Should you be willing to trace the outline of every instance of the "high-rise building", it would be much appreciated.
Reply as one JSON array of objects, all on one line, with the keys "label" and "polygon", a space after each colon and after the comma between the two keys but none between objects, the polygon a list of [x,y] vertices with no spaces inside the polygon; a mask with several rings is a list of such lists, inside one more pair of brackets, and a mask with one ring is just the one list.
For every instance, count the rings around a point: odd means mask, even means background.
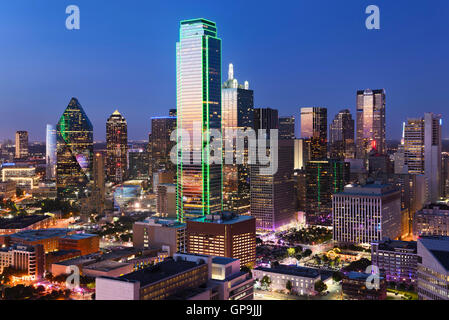
[{"label": "high-rise building", "polygon": [[172,149],[176,142],[169,139],[172,133],[176,128],[177,118],[172,116],[162,116],[160,117],[152,117],[151,122],[151,160],[152,172],[155,172],[159,170],[168,170],[166,171],[174,170],[174,165],[170,159],[170,153]]},{"label": "high-rise building", "polygon": [[238,137],[233,133],[238,130],[245,131],[253,128],[254,112],[254,96],[253,91],[249,89],[249,84],[247,80],[242,86],[234,77],[234,69],[232,64],[229,65],[228,80],[222,85],[222,128],[224,151],[224,157],[232,157],[233,163],[223,163],[223,204],[224,210],[234,212],[238,214],[248,214],[250,205],[250,193],[248,159],[248,143],[244,144],[243,164],[237,163],[236,146]]},{"label": "high-rise building", "polygon": [[92,179],[93,157],[93,127],[82,107],[76,98],[72,98],[60,119],[57,125],[57,180],[58,197],[61,199],[74,199],[85,196],[87,191],[87,183]]},{"label": "high-rise building", "polygon": [[344,187],[349,182],[349,164],[339,160],[335,160],[313,160],[308,162],[305,169],[306,177],[306,202],[305,206],[306,210],[306,220],[308,225],[330,225],[332,222],[331,216],[332,212],[332,195],[343,191]]},{"label": "high-rise building", "polygon": [[55,125],[47,124],[46,129],[46,178],[52,180],[50,179],[55,179],[56,175],[57,153],[57,137]]},{"label": "high-rise building", "polygon": [[18,131],[16,132],[15,141],[15,158],[20,159],[25,159],[27,158],[29,154],[28,145],[28,132],[26,131]]},{"label": "high-rise building", "polygon": [[269,138],[271,129],[275,129],[279,130],[279,123],[278,110],[269,108],[254,108],[254,129],[257,135],[258,135],[260,129],[265,129],[266,131],[267,138]]},{"label": "high-rise building", "polygon": [[[182,136],[178,137],[177,146],[178,150],[177,173],[177,211],[179,220],[183,222],[185,217],[219,213],[222,209],[222,164],[211,163],[209,148],[211,144],[210,137],[210,129],[221,131],[221,40],[217,36],[217,28],[214,22],[204,19],[183,20],[180,25],[180,38],[177,44],[177,125],[178,133],[184,131],[192,137],[193,142],[185,141]],[[194,161],[187,161],[186,158],[191,159],[190,154]]]},{"label": "high-rise building", "polygon": [[413,221],[413,228],[414,238],[418,238],[424,236],[449,236],[449,206],[442,204],[430,204],[415,213]]},{"label": "high-rise building", "polygon": [[445,152],[443,153],[442,154],[442,164],[441,185],[441,196],[444,198],[449,198],[449,153]]},{"label": "high-rise building", "polygon": [[[294,139],[278,140],[277,171],[271,175],[260,171],[266,165],[256,164],[250,164],[250,214],[256,218],[256,226],[258,230],[277,230],[295,221],[295,184],[293,174],[294,172],[293,167]],[[271,165],[275,161],[273,157],[269,157]],[[270,150],[271,155],[274,150]]]},{"label": "high-rise building", "polygon": [[349,110],[346,109],[341,111],[336,115],[334,119],[330,125],[329,133],[330,133],[329,145],[330,149],[330,157],[337,159],[351,159],[355,157],[355,143],[354,139],[355,133],[355,123]]},{"label": "high-rise building", "polygon": [[300,170],[304,169],[307,162],[310,161],[310,141],[306,139],[301,138],[299,139],[295,139],[294,142],[294,169],[296,170]]},{"label": "high-rise building", "polygon": [[187,252],[190,253],[232,258],[240,260],[241,265],[254,266],[256,258],[256,223],[254,218],[249,216],[241,216],[225,213],[215,215],[209,215],[198,218],[187,220]]},{"label": "high-rise building", "polygon": [[386,95],[385,90],[381,89],[377,90],[366,89],[357,91],[357,122],[356,145],[356,158],[365,160],[366,162],[369,153],[372,149],[376,150],[378,154],[386,154],[386,115],[385,117]]},{"label": "high-rise building", "polygon": [[396,239],[401,236],[401,195],[399,190],[393,185],[386,185],[374,183],[363,185],[350,185],[345,187],[343,192],[334,194],[332,199],[333,209],[332,215],[333,227],[333,240],[341,243],[371,243],[382,240],[384,238]]},{"label": "high-rise building", "polygon": [[121,183],[127,177],[128,159],[128,147],[127,124],[126,119],[116,110],[108,119],[106,125],[106,132],[107,154],[106,160],[107,176],[108,180],[117,183]]},{"label": "high-rise building", "polygon": [[327,135],[327,108],[317,107],[306,107],[301,109],[301,138],[306,139],[309,144],[310,152],[310,160],[321,160],[327,158],[327,144],[328,140]]},{"label": "high-rise building", "polygon": [[128,149],[128,160],[129,162],[128,175],[130,179],[148,179],[148,171],[149,167],[148,154],[144,149]]},{"label": "high-rise building", "polygon": [[405,164],[408,168],[408,172],[412,174],[424,174],[427,185],[427,202],[433,202],[438,201],[441,195],[442,153],[442,138],[441,134],[442,126],[442,119],[441,115],[430,113],[425,113],[423,118],[413,119],[409,119],[405,125],[404,130],[404,150]]},{"label": "high-rise building", "polygon": [[295,117],[293,116],[288,116],[284,117],[279,117],[279,139],[295,139]]}]

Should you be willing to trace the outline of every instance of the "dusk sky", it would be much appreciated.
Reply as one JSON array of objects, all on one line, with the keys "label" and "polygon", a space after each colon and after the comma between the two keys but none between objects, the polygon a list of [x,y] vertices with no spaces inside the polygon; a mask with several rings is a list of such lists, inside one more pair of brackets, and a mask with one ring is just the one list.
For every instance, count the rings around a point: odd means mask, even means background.
[{"label": "dusk sky", "polygon": [[[340,109],[349,108],[355,117],[356,90],[386,88],[387,98],[387,139],[400,139],[401,124],[408,117],[422,116],[425,111],[441,113],[446,120],[449,114],[449,0],[383,0],[233,1],[72,0],[27,0],[11,1],[1,0],[0,6],[0,139],[13,138],[16,130],[29,130],[31,141],[44,141],[46,123],[56,123],[72,97],[77,97],[94,126],[95,140],[104,140],[106,119],[116,108],[127,118],[129,139],[147,139],[152,116],[168,115],[168,109],[176,107],[176,87],[175,46],[179,36],[179,20],[203,17],[216,22],[222,42],[223,81],[227,79],[227,65],[232,62],[235,69],[235,77],[241,82],[248,80],[255,93],[255,106],[277,108],[280,115],[295,115],[298,123],[300,106],[327,106],[329,122]],[[381,30],[367,30],[365,26],[365,8],[372,4],[378,5],[381,12]],[[72,4],[79,6],[81,14],[81,29],[69,31],[65,28],[66,7]],[[447,120],[444,124],[444,138],[449,138],[449,125]]]}]

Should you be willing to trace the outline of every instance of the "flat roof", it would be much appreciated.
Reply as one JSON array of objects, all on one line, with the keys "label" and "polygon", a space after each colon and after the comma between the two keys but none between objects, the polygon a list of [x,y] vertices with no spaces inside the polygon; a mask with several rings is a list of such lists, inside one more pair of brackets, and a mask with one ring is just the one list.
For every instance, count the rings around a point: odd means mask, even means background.
[{"label": "flat roof", "polygon": [[0,218],[0,229],[23,229],[28,227],[34,224],[52,217],[45,215],[31,215],[29,216],[20,216],[14,217],[10,219],[6,218]]},{"label": "flat roof", "polygon": [[40,229],[38,230],[29,230],[21,231],[17,233],[10,235],[11,238],[16,238],[26,241],[35,241],[42,240],[50,238],[60,237],[65,236],[71,232],[73,232],[73,230],[67,229]]},{"label": "flat roof", "polygon": [[208,223],[225,224],[232,224],[249,220],[254,219],[256,219],[252,216],[249,216],[237,215],[230,218],[221,219],[213,220],[209,219],[205,216],[200,217],[187,220],[187,224],[189,221],[198,222]]},{"label": "flat roof", "polygon": [[258,267],[254,269],[272,273],[283,274],[289,275],[296,276],[311,278],[316,278],[320,276],[320,273],[315,269],[300,267],[292,266],[280,265],[280,266],[272,268]]},{"label": "flat roof", "polygon": [[93,270],[98,271],[107,272],[124,267],[130,265],[129,263],[123,263],[111,260],[106,260],[108,261],[103,261],[89,265],[84,267],[84,270]]},{"label": "flat roof", "polygon": [[197,263],[189,261],[175,261],[170,259],[159,263],[153,266],[136,271],[122,276],[116,279],[124,281],[136,281],[140,282],[141,287],[147,286],[151,284],[167,278],[175,276],[177,274],[185,272],[198,267]]},{"label": "flat roof", "polygon": [[212,259],[212,263],[216,264],[225,265],[233,262],[238,260],[239,259],[235,259],[226,257],[215,257]]},{"label": "flat roof", "polygon": [[94,234],[84,233],[80,233],[76,234],[68,235],[61,237],[62,239],[79,240],[85,239],[93,237],[97,237],[99,235]]}]

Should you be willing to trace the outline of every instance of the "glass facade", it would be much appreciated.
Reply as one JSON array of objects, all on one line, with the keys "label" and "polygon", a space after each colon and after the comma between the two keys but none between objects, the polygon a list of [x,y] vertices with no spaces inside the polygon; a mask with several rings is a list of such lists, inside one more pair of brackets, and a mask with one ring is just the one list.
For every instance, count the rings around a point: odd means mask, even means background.
[{"label": "glass facade", "polygon": [[317,107],[306,107],[301,109],[301,138],[307,139],[310,149],[310,160],[319,160],[327,158],[327,108]]},{"label": "glass facade", "polygon": [[85,196],[86,188],[92,176],[93,160],[93,127],[85,112],[76,98],[72,98],[68,106],[61,117],[57,125],[57,181],[58,197],[62,199],[75,199],[79,197]]},{"label": "glass facade", "polygon": [[107,177],[109,181],[120,183],[126,178],[128,165],[128,149],[127,126],[126,119],[116,110],[108,119],[106,125],[107,158]]},{"label": "glass facade", "polygon": [[54,179],[56,176],[56,164],[57,158],[56,147],[57,141],[56,143],[57,137],[55,125],[47,124],[46,129],[46,179]]},{"label": "glass facade", "polygon": [[332,123],[331,123],[329,132],[330,134],[330,157],[337,159],[353,159],[355,156],[355,145],[354,141],[355,129],[355,123],[349,110],[346,109],[339,112],[335,117]]},{"label": "glass facade", "polygon": [[[184,217],[204,215],[222,211],[222,164],[209,164],[210,152],[205,152],[210,144],[210,129],[221,130],[221,40],[217,36],[216,23],[203,19],[181,21],[180,28],[180,37],[177,47],[177,125],[178,132],[182,130],[189,133],[193,143],[184,142],[182,137],[178,137],[177,145],[178,149],[177,174],[177,216],[180,221],[184,221]],[[201,164],[184,160],[186,151],[190,153],[192,159],[201,159]],[[199,123],[201,134],[193,133],[194,129]]]}]

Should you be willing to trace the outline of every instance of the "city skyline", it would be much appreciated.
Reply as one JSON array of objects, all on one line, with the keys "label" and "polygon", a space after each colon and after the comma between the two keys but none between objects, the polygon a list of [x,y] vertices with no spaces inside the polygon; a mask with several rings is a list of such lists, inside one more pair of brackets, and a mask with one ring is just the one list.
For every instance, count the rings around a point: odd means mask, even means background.
[{"label": "city skyline", "polygon": [[[328,122],[341,110],[347,108],[355,118],[356,91],[368,88],[386,88],[387,140],[400,140],[401,128],[395,125],[395,119],[420,116],[423,104],[434,112],[444,114],[447,103],[444,94],[444,76],[449,68],[448,62],[443,58],[449,51],[449,46],[441,41],[448,34],[439,16],[449,10],[449,6],[444,0],[412,7],[404,15],[401,4],[377,1],[382,10],[382,30],[370,31],[364,27],[365,13],[363,4],[351,1],[342,9],[336,4],[328,3],[324,6],[310,3],[294,5],[271,31],[263,28],[264,21],[248,19],[239,26],[229,20],[233,14],[224,10],[225,4],[210,4],[203,7],[196,3],[189,5],[178,3],[182,17],[165,9],[166,4],[156,4],[151,11],[144,10],[148,5],[139,1],[141,14],[135,7],[121,9],[113,3],[102,9],[103,0],[94,4],[80,0],[79,5],[83,22],[80,30],[68,31],[63,24],[65,17],[63,4],[2,4],[0,18],[11,27],[11,33],[4,34],[7,47],[0,55],[0,65],[4,73],[0,87],[1,107],[15,109],[15,114],[6,114],[0,121],[0,137],[12,139],[15,131],[28,129],[30,141],[45,141],[45,124],[55,123],[67,100],[74,96],[80,99],[94,126],[94,139],[104,141],[104,122],[117,107],[129,122],[129,140],[145,140],[150,128],[150,117],[163,115],[176,105],[176,73],[174,65],[174,47],[170,39],[176,38],[176,22],[190,15],[216,20],[223,39],[222,69],[226,71],[228,63],[234,63],[239,78],[248,80],[255,93],[255,106],[277,108],[280,116],[294,116],[299,120],[299,109],[304,106],[317,105],[328,108]],[[113,24],[100,18],[97,12],[115,17],[122,22]],[[277,45],[289,38],[298,39],[282,50],[276,50]],[[267,5],[252,9],[255,13],[264,14],[271,13]],[[433,17],[422,23],[414,18],[424,13]],[[273,48],[267,48],[264,37],[273,37]],[[22,120],[19,125],[10,117],[20,115]],[[244,12],[251,3],[236,5]],[[444,128],[443,138],[449,138],[449,128]],[[357,56],[343,54],[348,50],[358,52]],[[25,52],[26,44],[33,45],[34,50]],[[22,98],[33,95],[33,104]],[[321,16],[318,24],[309,17]],[[303,22],[297,26],[292,17],[298,18]],[[34,27],[31,16],[41,23]],[[140,19],[144,13],[153,19]],[[281,13],[275,7],[272,16]],[[372,66],[369,72],[365,71],[367,64]],[[134,21],[129,18],[134,15],[139,17]],[[381,48],[375,52],[366,48]],[[44,75],[46,81],[36,81]],[[409,110],[406,116],[402,113],[403,109]],[[70,66],[75,70],[67,75]],[[392,42],[398,38],[402,39],[400,43]],[[417,44],[426,43],[425,49]],[[32,112],[39,108],[39,115]],[[289,60],[296,62],[287,66]],[[35,41],[43,41],[43,46]],[[299,122],[296,128],[298,137]]]}]

